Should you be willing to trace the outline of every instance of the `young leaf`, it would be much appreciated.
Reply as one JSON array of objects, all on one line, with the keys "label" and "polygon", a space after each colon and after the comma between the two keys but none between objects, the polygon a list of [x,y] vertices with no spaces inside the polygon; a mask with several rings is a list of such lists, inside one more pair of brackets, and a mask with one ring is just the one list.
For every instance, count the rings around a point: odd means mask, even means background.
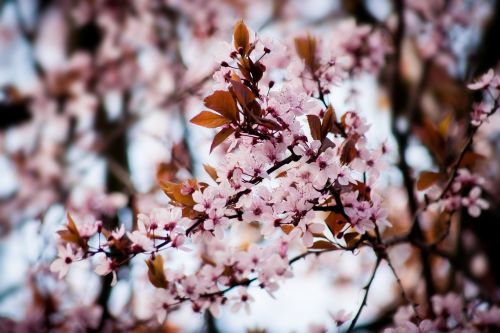
[{"label": "young leaf", "polygon": [[309,127],[311,132],[312,138],[316,140],[320,140],[322,139],[321,132],[321,122],[319,117],[315,115],[307,115],[307,119],[309,124]]},{"label": "young leaf", "polygon": [[73,219],[69,212],[67,212],[67,218],[68,222],[66,226],[66,229],[61,230],[57,232],[61,238],[62,239],[68,242],[73,243],[82,247],[86,245],[85,244],[83,240],[79,234],[79,232]]},{"label": "young leaf", "polygon": [[243,21],[244,20],[239,20],[235,26],[233,34],[234,42],[234,47],[235,47],[237,51],[240,47],[243,48],[245,55],[249,48],[249,32],[247,27]]},{"label": "young leaf", "polygon": [[159,186],[164,192],[173,202],[184,206],[188,206],[192,207],[195,203],[193,199],[192,200],[192,195],[185,195],[181,193],[181,184],[170,182],[166,182],[159,180]]},{"label": "young leaf", "polygon": [[485,160],[485,156],[482,155],[474,152],[466,152],[460,162],[459,167],[462,168],[466,168],[464,167],[470,168],[474,167],[475,163],[479,161],[479,162]]},{"label": "young leaf", "polygon": [[161,255],[157,254],[153,260],[150,259],[145,261],[148,267],[148,276],[149,280],[155,287],[160,288],[167,288],[168,283],[165,276],[163,265],[163,259]]},{"label": "young leaf", "polygon": [[218,178],[216,169],[208,164],[203,164],[203,166],[205,170],[214,181],[217,181],[217,177]]},{"label": "young leaf", "polygon": [[299,56],[304,62],[308,69],[313,73],[317,70],[316,57],[316,42],[315,38],[310,35],[305,36],[307,37],[299,37],[295,39],[295,44],[296,50]]},{"label": "young leaf", "polygon": [[418,190],[420,191],[424,190],[428,188],[432,185],[440,178],[440,174],[438,173],[427,171],[423,171],[420,175],[417,181],[416,185]]},{"label": "young leaf", "polygon": [[236,97],[240,105],[245,108],[252,102],[255,100],[255,96],[249,88],[244,85],[241,81],[237,80],[231,80],[231,86],[232,90]]},{"label": "young leaf", "polygon": [[343,215],[333,212],[332,212],[326,217],[325,222],[331,233],[335,236],[341,232],[347,222]]},{"label": "young leaf", "polygon": [[344,239],[348,248],[350,248],[354,246],[359,239],[359,233],[355,232],[351,232],[344,235]]},{"label": "young leaf", "polygon": [[233,97],[229,91],[217,90],[212,94],[208,96],[204,99],[204,105],[208,108],[213,110],[217,112],[226,118],[235,121],[239,119],[239,114],[236,103]]},{"label": "young leaf", "polygon": [[322,138],[325,138],[329,132],[335,133],[335,134],[339,133],[339,131],[335,123],[336,123],[336,116],[332,106],[330,105],[327,110],[323,118],[323,121],[321,125],[321,134]]},{"label": "young leaf", "polygon": [[202,111],[197,115],[193,118],[191,119],[191,123],[193,123],[197,125],[209,128],[214,128],[222,126],[231,122],[230,120],[220,115],[207,111]]},{"label": "young leaf", "polygon": [[318,240],[317,242],[316,240],[310,249],[314,249],[323,250],[333,249],[337,248],[337,246],[331,242],[323,240]]},{"label": "young leaf", "polygon": [[340,146],[341,152],[340,161],[344,164],[348,164],[355,159],[357,155],[357,151],[355,146],[358,139],[359,138],[354,135],[352,136],[351,136],[342,143],[341,148]]},{"label": "young leaf", "polygon": [[214,138],[211,146],[210,151],[211,152],[219,145],[224,141],[232,134],[236,131],[233,128],[229,127],[226,128],[223,128],[221,131],[216,134]]},{"label": "young leaf", "polygon": [[452,117],[452,113],[450,111],[439,124],[438,129],[439,132],[443,138],[447,138],[448,137],[449,127]]}]

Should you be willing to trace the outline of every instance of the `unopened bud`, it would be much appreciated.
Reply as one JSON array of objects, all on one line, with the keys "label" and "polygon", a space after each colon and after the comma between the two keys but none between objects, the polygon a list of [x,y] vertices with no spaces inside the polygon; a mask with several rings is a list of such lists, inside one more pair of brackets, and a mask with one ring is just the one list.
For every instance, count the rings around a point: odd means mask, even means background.
[{"label": "unopened bud", "polygon": [[226,61],[222,61],[220,65],[223,67],[229,67],[229,65]]},{"label": "unopened bud", "polygon": [[269,83],[269,88],[272,88],[274,86],[275,82],[271,80]]},{"label": "unopened bud", "polygon": [[103,224],[102,221],[98,220],[95,224],[96,224],[98,234],[99,233],[103,232],[102,231]]},{"label": "unopened bud", "polygon": [[271,50],[269,48],[265,47],[264,48],[264,52],[268,54],[269,52],[270,54]]}]

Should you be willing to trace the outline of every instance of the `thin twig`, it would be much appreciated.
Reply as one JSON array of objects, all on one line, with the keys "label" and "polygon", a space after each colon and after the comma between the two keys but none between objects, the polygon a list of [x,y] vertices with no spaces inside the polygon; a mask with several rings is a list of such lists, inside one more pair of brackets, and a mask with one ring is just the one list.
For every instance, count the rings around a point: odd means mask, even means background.
[{"label": "thin twig", "polygon": [[380,256],[378,256],[373,270],[370,278],[368,282],[364,288],[363,288],[365,291],[363,299],[361,304],[358,310],[347,331],[347,333],[352,332],[361,314],[363,309],[366,305],[369,291],[379,266],[382,260]]}]

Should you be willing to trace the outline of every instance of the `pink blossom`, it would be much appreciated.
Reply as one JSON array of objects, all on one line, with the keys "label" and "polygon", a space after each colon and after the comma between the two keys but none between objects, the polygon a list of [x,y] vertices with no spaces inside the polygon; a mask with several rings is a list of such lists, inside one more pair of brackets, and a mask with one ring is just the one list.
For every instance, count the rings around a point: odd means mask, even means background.
[{"label": "pink blossom", "polygon": [[203,192],[197,191],[193,193],[193,199],[196,203],[193,208],[195,210],[201,212],[209,213],[210,211],[223,208],[225,204],[225,200],[223,198],[217,197],[217,191],[212,187],[207,187]]},{"label": "pink blossom", "polygon": [[343,325],[346,322],[351,319],[352,315],[352,313],[347,313],[346,310],[342,309],[332,314],[331,312],[330,315],[334,321],[336,326],[339,327]]},{"label": "pink blossom", "polygon": [[113,278],[110,286],[114,286],[117,282],[117,275],[115,270],[116,268],[114,262],[106,257],[106,256],[103,255],[98,257],[98,263],[96,266],[94,271],[99,275],[105,276],[111,273],[113,274]]},{"label": "pink blossom", "polygon": [[111,232],[111,236],[114,238],[112,239],[118,240],[122,238],[125,234],[125,226],[123,224],[119,226],[121,227],[114,228],[116,229]]},{"label": "pink blossom", "polygon": [[481,188],[475,186],[469,193],[467,197],[462,198],[462,205],[468,209],[468,213],[473,217],[477,217],[481,214],[481,210],[489,209],[489,203],[485,200],[481,198]]},{"label": "pink blossom", "polygon": [[52,262],[50,266],[50,270],[55,273],[58,273],[59,278],[63,278],[67,273],[71,264],[75,261],[80,260],[81,256],[80,251],[73,251],[70,244],[67,242],[66,247],[58,246],[58,258]]},{"label": "pink blossom", "polygon": [[231,297],[231,299],[234,303],[230,309],[234,312],[238,312],[243,306],[248,315],[250,312],[250,306],[249,304],[254,301],[254,298],[250,295],[248,293],[246,288],[240,287],[242,288],[238,288],[238,292],[239,294],[240,295]]}]

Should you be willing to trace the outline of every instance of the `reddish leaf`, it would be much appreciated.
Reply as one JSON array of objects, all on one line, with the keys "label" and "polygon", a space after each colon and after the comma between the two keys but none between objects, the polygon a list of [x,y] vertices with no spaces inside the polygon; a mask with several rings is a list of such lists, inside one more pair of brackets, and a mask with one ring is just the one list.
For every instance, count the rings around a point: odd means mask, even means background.
[{"label": "reddish leaf", "polygon": [[73,243],[82,247],[86,246],[83,240],[79,234],[79,232],[73,219],[69,212],[67,212],[67,218],[68,222],[65,229],[57,232],[62,239],[68,242]]},{"label": "reddish leaf", "polygon": [[250,105],[250,103],[254,101],[255,100],[255,96],[249,88],[244,85],[241,81],[237,80],[231,80],[231,86],[232,90],[236,97],[240,105],[244,108],[245,108]]},{"label": "reddish leaf", "polygon": [[319,117],[315,115],[307,115],[307,119],[309,124],[309,127],[311,132],[312,138],[316,140],[320,140],[322,139],[321,130],[321,122]]},{"label": "reddish leaf", "polygon": [[352,232],[344,235],[344,239],[348,248],[352,247],[356,244],[359,239],[359,235],[360,236],[357,232]]},{"label": "reddish leaf", "polygon": [[370,187],[365,184],[365,183],[358,181],[356,181],[356,183],[352,185],[352,191],[358,191],[358,196],[359,200],[367,200],[367,201],[371,200],[370,193]]},{"label": "reddish leaf", "polygon": [[208,164],[203,164],[203,166],[205,170],[214,181],[217,181],[217,177],[218,178],[216,169]]},{"label": "reddish leaf", "polygon": [[230,127],[225,127],[227,128],[224,128],[216,134],[214,138],[211,146],[210,151],[211,152],[219,145],[226,140],[229,136],[235,132],[235,130],[234,129]]},{"label": "reddish leaf", "polygon": [[330,105],[327,110],[323,118],[323,121],[321,127],[321,134],[322,138],[325,138],[329,132],[336,134],[340,133],[336,125],[336,121],[337,121],[335,113],[332,106]]},{"label": "reddish leaf", "polygon": [[331,249],[336,249],[337,247],[336,245],[329,241],[322,240],[318,240],[317,242],[316,240],[310,249],[326,250]]},{"label": "reddish leaf", "polygon": [[153,260],[145,260],[148,267],[148,276],[149,280],[155,287],[160,288],[167,288],[168,283],[165,276],[163,265],[163,259],[161,255],[157,254]]},{"label": "reddish leaf", "polygon": [[450,111],[439,124],[438,129],[438,131],[443,138],[447,138],[448,137],[449,127],[452,117],[452,113]]},{"label": "reddish leaf", "polygon": [[172,181],[174,178],[178,170],[172,163],[166,163],[162,162],[157,166],[156,175],[156,179],[160,181],[160,180],[165,182]]},{"label": "reddish leaf", "polygon": [[317,68],[316,55],[316,42],[315,38],[310,35],[305,36],[307,37],[299,37],[295,39],[295,44],[296,50],[299,56],[304,62],[307,67],[311,72],[315,72]]},{"label": "reddish leaf", "polygon": [[340,214],[333,212],[332,212],[326,217],[325,222],[329,229],[331,233],[335,236],[340,233],[343,229],[347,222],[344,216]]},{"label": "reddish leaf", "polygon": [[427,171],[423,171],[420,175],[417,181],[416,185],[418,190],[420,191],[424,190],[428,188],[432,185],[440,178],[440,174],[438,173]]},{"label": "reddish leaf", "polygon": [[[181,184],[170,182],[165,182],[160,180],[159,185],[164,192],[173,202],[184,206],[188,206],[192,207],[195,203],[193,199],[192,200],[192,195],[185,195],[181,193]],[[196,188],[196,184],[194,180],[189,183]]]},{"label": "reddish leaf", "polygon": [[236,103],[233,97],[229,91],[217,90],[212,94],[208,96],[204,99],[204,105],[209,108],[219,113],[226,118],[235,121],[239,119],[239,114]]},{"label": "reddish leaf", "polygon": [[233,34],[234,42],[234,47],[238,50],[241,46],[246,54],[249,48],[249,32],[247,27],[243,21],[244,20],[239,20],[235,26]]},{"label": "reddish leaf", "polygon": [[357,136],[351,136],[343,142],[340,148],[341,150],[341,154],[340,159],[343,164],[348,164],[352,161],[357,157],[357,151],[355,146],[357,141]]},{"label": "reddish leaf", "polygon": [[193,123],[197,125],[209,128],[214,128],[222,126],[226,124],[230,123],[230,120],[220,115],[207,111],[203,111],[198,114],[198,115],[191,119],[191,123]]},{"label": "reddish leaf", "polygon": [[460,162],[459,167],[462,168],[466,167],[471,168],[476,164],[476,162],[484,160],[486,158],[482,155],[474,152],[466,152]]}]

